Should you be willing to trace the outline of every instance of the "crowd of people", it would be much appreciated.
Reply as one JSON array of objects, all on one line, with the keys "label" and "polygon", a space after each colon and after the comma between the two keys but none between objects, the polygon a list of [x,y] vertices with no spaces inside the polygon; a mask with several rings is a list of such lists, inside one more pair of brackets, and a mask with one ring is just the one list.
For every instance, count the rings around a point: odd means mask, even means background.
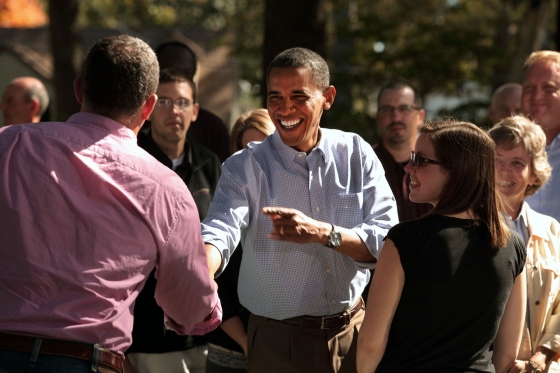
[{"label": "crowd of people", "polygon": [[0,372],[135,372],[139,373],[348,372],[560,372],[560,200],[555,193],[560,187],[560,52],[536,51],[526,60],[521,84],[508,83],[495,90],[488,113],[495,126],[486,131],[471,123],[453,120],[427,121],[419,91],[409,82],[398,78],[385,84],[378,95],[377,128],[381,141],[370,145],[356,134],[320,127],[321,116],[335,104],[336,90],[330,83],[328,65],[322,57],[306,48],[291,48],[277,55],[266,71],[267,107],[242,114],[229,133],[221,120],[198,104],[197,57],[185,43],[169,41],[153,49],[133,36],[119,35],[97,41],[88,53],[73,87],[82,110],[64,122],[38,122],[49,102],[45,87],[36,78],[24,77],[10,82],[0,105],[6,125],[0,131],[0,285]]}]

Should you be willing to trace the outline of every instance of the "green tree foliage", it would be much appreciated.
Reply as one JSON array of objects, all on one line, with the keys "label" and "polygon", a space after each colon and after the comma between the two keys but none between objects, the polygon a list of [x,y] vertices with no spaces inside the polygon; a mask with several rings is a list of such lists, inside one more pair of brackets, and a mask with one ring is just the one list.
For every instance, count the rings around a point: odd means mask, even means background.
[{"label": "green tree foliage", "polygon": [[[332,71],[332,82],[337,89],[336,103],[327,115],[327,125],[360,133],[368,140],[374,141],[375,134],[373,129],[377,95],[380,86],[392,77],[404,77],[417,85],[423,95],[435,92],[454,94],[463,90],[465,82],[472,81],[494,88],[507,81],[520,81],[519,68],[523,59],[536,45],[547,48],[555,47],[546,41],[551,39],[552,21],[530,16],[538,7],[553,15],[556,1],[548,0],[400,0],[323,0],[327,17],[327,59]],[[232,47],[232,55],[240,61],[241,77],[257,98],[262,76],[262,54],[265,0],[91,0],[81,3],[80,16],[82,23],[117,27],[122,24],[133,29],[146,24],[168,27],[202,27],[219,32],[216,43],[226,43]],[[536,31],[544,27],[545,45],[535,39]],[[461,107],[467,120],[473,111],[468,104]],[[291,20],[279,14],[289,29]],[[484,103],[477,102],[475,106],[482,107]]]}]

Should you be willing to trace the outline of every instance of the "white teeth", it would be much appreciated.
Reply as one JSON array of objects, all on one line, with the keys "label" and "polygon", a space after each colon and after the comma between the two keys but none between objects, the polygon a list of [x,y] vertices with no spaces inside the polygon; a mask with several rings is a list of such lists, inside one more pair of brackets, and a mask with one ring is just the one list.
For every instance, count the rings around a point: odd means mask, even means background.
[{"label": "white teeth", "polygon": [[506,187],[509,187],[514,185],[514,182],[509,182],[504,180],[498,179],[497,184],[498,182],[498,185]]},{"label": "white teeth", "polygon": [[415,181],[412,181],[411,179],[410,185],[416,186],[420,184],[419,183]]},{"label": "white teeth", "polygon": [[292,128],[296,126],[302,120],[300,119],[296,119],[298,120],[282,121],[281,119],[280,123],[286,128]]}]

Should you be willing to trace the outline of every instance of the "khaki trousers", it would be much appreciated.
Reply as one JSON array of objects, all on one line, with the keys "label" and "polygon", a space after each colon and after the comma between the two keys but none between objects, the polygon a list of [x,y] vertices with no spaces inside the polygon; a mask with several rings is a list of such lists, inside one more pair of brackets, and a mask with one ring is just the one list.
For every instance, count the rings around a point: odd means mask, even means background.
[{"label": "khaki trousers", "polygon": [[347,326],[341,328],[322,330],[318,328],[304,327],[254,315],[250,317],[248,328],[248,373],[255,373],[352,373],[356,372],[356,347],[358,333],[364,318],[364,309],[356,313]]}]

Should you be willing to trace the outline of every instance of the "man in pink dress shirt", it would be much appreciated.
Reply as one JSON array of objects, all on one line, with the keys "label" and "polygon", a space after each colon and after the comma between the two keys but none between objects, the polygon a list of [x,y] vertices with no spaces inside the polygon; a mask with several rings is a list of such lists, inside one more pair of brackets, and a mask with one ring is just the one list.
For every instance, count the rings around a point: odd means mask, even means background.
[{"label": "man in pink dress shirt", "polygon": [[156,267],[157,286],[155,296],[166,315],[167,326],[182,334],[203,334],[215,328],[220,322],[221,310],[214,283],[209,272],[196,206],[184,182],[173,172],[137,146],[136,135],[156,104],[159,69],[154,52],[141,40],[124,35],[102,39],[92,47],[83,65],[82,75],[75,79],[75,94],[83,108],[64,123],[44,123],[40,126],[25,125],[5,127],[0,132],[0,371],[19,371],[27,367],[40,371],[69,371],[122,372],[122,355],[131,343],[134,302],[151,270]]}]

